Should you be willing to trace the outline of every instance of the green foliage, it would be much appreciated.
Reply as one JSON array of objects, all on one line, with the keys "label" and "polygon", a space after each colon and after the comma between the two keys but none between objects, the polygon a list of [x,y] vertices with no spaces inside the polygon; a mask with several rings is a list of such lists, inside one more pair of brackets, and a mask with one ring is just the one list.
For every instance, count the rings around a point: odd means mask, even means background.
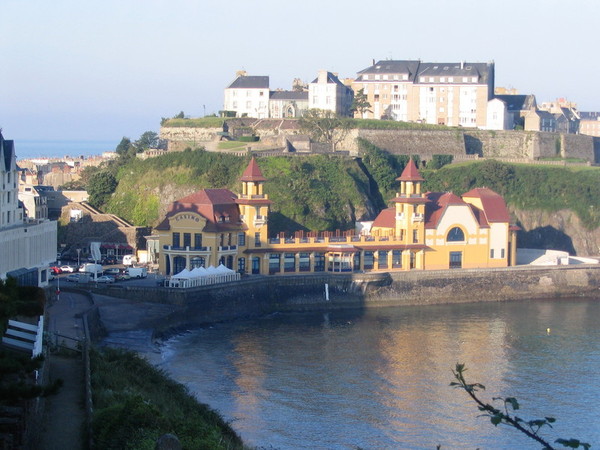
[{"label": "green foliage", "polygon": [[115,151],[119,156],[123,156],[127,154],[129,149],[132,145],[132,143],[130,139],[126,137],[123,137],[120,142],[115,149]]},{"label": "green foliage", "polygon": [[222,128],[225,121],[225,119],[220,117],[205,117],[201,118],[187,119],[182,118],[170,119],[166,120],[161,126],[168,127],[181,127],[204,128]]},{"label": "green foliage", "polygon": [[83,183],[81,179],[79,180],[66,182],[66,183],[58,187],[59,192],[60,191],[67,190],[85,190],[86,188],[85,184]]},{"label": "green foliage", "polygon": [[360,89],[355,93],[351,107],[351,111],[359,113],[361,115],[366,112],[370,111],[371,105],[368,100],[368,96],[364,93],[364,89]]},{"label": "green foliage", "polygon": [[134,353],[123,350],[106,348],[91,351],[92,383],[94,407],[93,426],[95,447],[104,449],[143,448],[153,449],[157,438],[166,433],[176,434],[183,448],[229,449],[244,448],[241,440],[230,427],[220,416],[205,405],[198,403],[188,392],[184,386],[169,379],[163,371],[156,368]]},{"label": "green foliage", "polygon": [[[357,138],[360,153],[363,157],[363,161],[370,174],[376,182],[379,189],[386,199],[394,197],[400,184],[396,180],[401,174],[409,160],[409,156],[405,155],[394,155],[381,149],[363,138]],[[418,167],[420,161],[419,156],[412,156]]]},{"label": "green foliage", "polygon": [[369,178],[354,161],[334,156],[319,155],[303,157],[273,157],[260,159],[260,167],[268,181],[265,185],[265,191],[273,202],[272,210],[279,215],[276,220],[270,222],[269,234],[274,235],[281,231],[318,230],[352,229],[356,221],[365,213],[364,206],[368,201]]},{"label": "green foliage", "polygon": [[255,142],[259,140],[259,136],[255,136],[251,135],[253,136],[240,136],[238,139],[239,142]]},{"label": "green foliage", "polygon": [[[448,130],[449,127],[441,125],[424,124],[409,122],[404,122],[389,120],[365,119],[349,119],[350,124],[350,128],[380,130]],[[460,132],[458,128],[456,132]]]},{"label": "green foliage", "polygon": [[[552,450],[554,447],[544,438],[539,433],[543,427],[547,427],[552,428],[552,424],[556,422],[556,419],[552,417],[545,417],[541,419],[524,420],[513,413],[520,409],[520,405],[516,398],[512,397],[494,397],[493,401],[502,403],[502,408],[500,409],[492,405],[481,400],[477,393],[481,391],[485,390],[485,386],[479,383],[467,383],[464,374],[467,369],[464,364],[457,363],[454,370],[452,371],[456,381],[451,382],[450,386],[464,390],[478,406],[479,411],[485,416],[489,418],[491,423],[495,426],[502,424],[514,428],[542,445],[544,449]],[[562,439],[558,438],[554,442],[570,448],[577,448],[581,447],[587,450],[592,446],[576,439]]]},{"label": "green foliage", "polygon": [[311,139],[317,142],[326,143],[332,145],[333,150],[344,140],[351,128],[351,119],[343,118],[328,110],[312,109],[308,109],[299,120],[300,129],[305,133],[310,135]]},{"label": "green foliage", "polygon": [[[62,380],[57,380],[49,385],[40,385],[31,383],[33,371],[40,369],[44,357],[31,358],[30,355],[3,350],[0,350],[0,405],[16,405],[23,400],[27,400],[42,396],[47,396],[56,393],[62,384]],[[42,289],[30,286],[20,287],[14,278],[10,277],[6,280],[0,280],[0,334],[4,336],[7,326],[8,320],[17,316],[35,317],[36,318],[44,312],[45,295]]]},{"label": "green foliage", "polygon": [[91,176],[87,188],[89,196],[89,203],[95,207],[100,207],[106,203],[111,195],[115,190],[117,186],[117,182],[114,175],[106,169]]},{"label": "green foliage", "polygon": [[453,160],[453,155],[434,154],[430,162],[427,167],[430,169],[436,170],[441,168],[446,165],[451,164]]},{"label": "green foliage", "polygon": [[592,230],[600,225],[600,173],[597,169],[587,170],[580,170],[562,167],[505,164],[492,160],[482,162],[447,166],[437,171],[422,171],[423,176],[426,180],[425,189],[433,191],[450,191],[461,194],[475,187],[487,187],[503,195],[508,205],[521,209],[552,211],[567,209],[574,211],[585,226]]},{"label": "green foliage", "polygon": [[159,140],[157,133],[152,131],[145,131],[140,137],[134,144],[138,152],[140,152],[150,148],[157,148]]}]

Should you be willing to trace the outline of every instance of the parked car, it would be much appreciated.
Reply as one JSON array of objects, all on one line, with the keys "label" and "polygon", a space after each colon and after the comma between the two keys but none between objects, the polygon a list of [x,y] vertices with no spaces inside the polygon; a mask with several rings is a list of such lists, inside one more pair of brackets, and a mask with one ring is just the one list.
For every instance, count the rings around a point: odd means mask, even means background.
[{"label": "parked car", "polygon": [[107,283],[107,284],[116,282],[115,281],[115,279],[113,277],[105,275],[98,277],[95,281],[98,283]]},{"label": "parked car", "polygon": [[128,275],[133,278],[146,278],[147,276],[147,270],[145,267],[135,268],[131,267],[127,269],[127,271]]},{"label": "parked car", "polygon": [[54,274],[60,274],[62,273],[62,269],[61,271],[60,267],[55,266],[51,266],[50,269]]},{"label": "parked car", "polygon": [[60,270],[64,273],[73,273],[76,271],[74,267],[69,265],[64,265],[60,267]]},{"label": "parked car", "polygon": [[73,273],[74,274],[69,274],[66,278],[67,281],[70,282],[79,282],[80,276],[81,275],[77,274]]},{"label": "parked car", "polygon": [[114,276],[119,274],[121,271],[121,269],[117,268],[109,268],[104,270],[104,275],[110,275]]},{"label": "parked car", "polygon": [[107,256],[103,258],[101,262],[104,265],[113,265],[117,264],[117,260],[115,256]]},{"label": "parked car", "polygon": [[130,275],[126,273],[120,273],[114,277],[117,279],[115,280],[119,281],[123,281],[131,279]]}]

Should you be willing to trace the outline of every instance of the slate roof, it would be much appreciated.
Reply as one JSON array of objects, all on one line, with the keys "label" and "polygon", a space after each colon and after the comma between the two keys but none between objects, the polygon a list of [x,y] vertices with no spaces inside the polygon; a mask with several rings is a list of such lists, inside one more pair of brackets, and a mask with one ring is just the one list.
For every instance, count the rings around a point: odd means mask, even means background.
[{"label": "slate roof", "polygon": [[309,93],[306,91],[271,91],[270,96],[270,100],[291,100],[304,101],[308,101],[308,97]]},{"label": "slate roof", "polygon": [[535,95],[495,95],[494,98],[500,99],[506,103],[508,111],[515,111],[528,110],[535,109],[537,105],[536,106]]},{"label": "slate roof", "polygon": [[7,172],[13,170],[13,162],[15,159],[14,144],[14,140],[5,140],[0,131],[0,156],[3,156],[3,160],[0,162],[3,164],[2,169]]},{"label": "slate roof", "polygon": [[[357,73],[357,77],[356,81],[363,81],[363,74],[407,74],[409,79],[403,81],[413,81],[417,73],[420,61],[412,60],[383,60]],[[369,81],[373,78],[369,77]]]},{"label": "slate roof", "polygon": [[[421,83],[419,76],[450,77],[461,77],[465,76],[472,77],[476,76],[479,84],[486,84],[493,76],[493,63],[472,63],[468,62],[438,63],[427,63],[416,60],[380,60],[375,64],[357,73],[356,81],[364,81],[364,74],[385,74],[389,75],[398,74],[404,74],[408,75],[408,80],[396,80],[399,81],[407,81],[417,83]],[[370,75],[368,81],[375,80]],[[457,82],[462,82],[461,78],[454,81]],[[428,83],[427,79],[424,83]]]},{"label": "slate roof", "polygon": [[581,120],[600,120],[600,112],[579,112],[579,113]]},{"label": "slate roof", "polygon": [[155,228],[158,230],[169,230],[169,218],[177,214],[184,212],[190,212],[197,213],[204,217],[207,221],[206,225],[203,231],[210,231],[214,232],[239,230],[244,228],[243,224],[241,223],[239,209],[236,203],[237,196],[232,192],[227,189],[203,189],[176,201],[172,203],[168,210],[164,220]]},{"label": "slate roof", "polygon": [[[327,80],[326,80],[328,84],[336,84],[341,86],[346,87],[339,79],[337,76],[330,72],[327,72]],[[314,84],[318,83],[319,76],[313,80],[311,84]]]},{"label": "slate roof", "polygon": [[250,89],[254,88],[259,89],[269,89],[269,76],[238,76],[228,87],[228,89]]}]

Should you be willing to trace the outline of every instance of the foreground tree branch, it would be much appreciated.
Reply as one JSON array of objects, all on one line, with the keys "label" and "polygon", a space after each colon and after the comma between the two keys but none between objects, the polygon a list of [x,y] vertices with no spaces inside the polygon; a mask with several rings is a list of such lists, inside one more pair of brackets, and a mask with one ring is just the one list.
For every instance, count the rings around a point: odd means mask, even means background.
[{"label": "foreground tree branch", "polygon": [[[552,424],[557,420],[552,417],[546,417],[527,421],[511,413],[521,408],[516,398],[512,397],[494,397],[492,401],[499,401],[503,403],[503,411],[481,400],[476,394],[479,390],[485,390],[485,386],[478,383],[467,383],[463,373],[466,371],[465,365],[457,363],[455,368],[452,372],[457,381],[451,382],[450,386],[462,389],[477,403],[478,409],[484,413],[483,415],[489,417],[492,424],[496,425],[501,424],[510,426],[516,429],[532,439],[542,444],[544,449],[552,450],[556,449],[550,443],[539,435],[539,431],[545,426],[552,428]],[[581,442],[577,439],[559,439],[554,442],[569,448],[583,448],[587,450],[592,446],[588,443]]]}]

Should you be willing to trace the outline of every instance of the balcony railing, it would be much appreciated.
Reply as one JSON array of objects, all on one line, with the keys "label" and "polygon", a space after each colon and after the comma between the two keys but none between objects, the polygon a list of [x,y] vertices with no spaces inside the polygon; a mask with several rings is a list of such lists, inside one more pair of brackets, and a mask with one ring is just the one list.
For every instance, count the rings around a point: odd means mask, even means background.
[{"label": "balcony railing", "polygon": [[189,252],[193,253],[202,252],[209,252],[211,251],[211,247],[206,247],[184,246],[186,247],[181,246],[177,246],[163,245],[163,250],[171,251],[184,252]]},{"label": "balcony railing", "polygon": [[412,222],[422,222],[424,219],[424,215],[419,213],[414,213],[412,217]]},{"label": "balcony railing", "polygon": [[228,246],[219,246],[218,249],[219,252],[233,251],[237,250],[237,246],[235,245],[232,245]]}]

